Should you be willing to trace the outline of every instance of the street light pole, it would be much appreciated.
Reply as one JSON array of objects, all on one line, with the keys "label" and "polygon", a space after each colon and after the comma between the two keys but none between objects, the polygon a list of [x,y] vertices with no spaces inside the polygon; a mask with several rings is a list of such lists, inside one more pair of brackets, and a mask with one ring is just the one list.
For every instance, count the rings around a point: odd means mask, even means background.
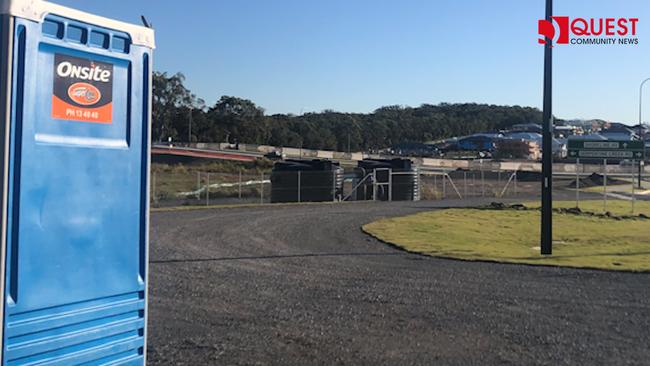
[{"label": "street light pole", "polygon": [[350,132],[348,129],[347,144],[347,151],[349,155],[351,152],[351,139]]},{"label": "street light pole", "polygon": [[[552,109],[552,38],[546,38],[544,53],[544,77],[543,100],[543,121],[542,156],[542,210],[541,233],[541,255],[552,255],[552,160],[553,156],[552,141],[553,122]],[[551,22],[553,13],[552,6],[552,0],[546,0],[546,21]]]},{"label": "street light pole", "polygon": [[189,112],[189,120],[188,139],[188,148],[190,143],[191,145],[192,139],[191,140],[192,133],[192,125],[193,111],[193,107],[190,107]]},{"label": "street light pole", "polygon": [[[643,94],[643,87],[646,82],[650,81],[650,77],[641,82],[639,90],[639,130],[640,134],[643,127],[642,118]],[[644,149],[643,160],[639,161],[638,172],[638,188],[642,190],[642,166],[645,161],[645,130],[642,137],[640,136],[642,140]]]},{"label": "street light pole", "polygon": [[650,81],[650,78],[647,78],[641,82],[639,90],[639,125],[643,124],[642,123],[642,113],[643,95],[643,87],[646,82]]}]

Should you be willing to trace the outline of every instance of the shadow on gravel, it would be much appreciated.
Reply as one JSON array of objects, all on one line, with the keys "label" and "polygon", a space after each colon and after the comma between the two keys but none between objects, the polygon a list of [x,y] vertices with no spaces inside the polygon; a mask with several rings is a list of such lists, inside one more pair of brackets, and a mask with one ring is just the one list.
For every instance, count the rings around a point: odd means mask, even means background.
[{"label": "shadow on gravel", "polygon": [[365,253],[318,253],[304,254],[282,255],[257,256],[237,257],[207,258],[173,259],[153,260],[148,262],[151,264],[163,264],[184,263],[207,262],[221,262],[232,261],[255,260],[267,260],[282,259],[303,258],[326,257],[347,257],[370,256],[410,256],[413,254],[407,253]]}]

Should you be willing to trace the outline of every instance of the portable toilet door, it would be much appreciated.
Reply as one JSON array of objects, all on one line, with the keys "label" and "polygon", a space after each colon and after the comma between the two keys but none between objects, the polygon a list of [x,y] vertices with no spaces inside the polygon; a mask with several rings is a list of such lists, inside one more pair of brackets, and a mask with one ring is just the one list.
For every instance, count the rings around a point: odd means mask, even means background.
[{"label": "portable toilet door", "polygon": [[119,22],[38,0],[0,0],[1,34],[0,106],[5,120],[0,129],[4,141],[2,150],[2,280],[3,290],[2,365],[144,365],[146,356],[146,323],[148,236],[148,202],[151,96],[151,71],[154,35],[151,29]]}]

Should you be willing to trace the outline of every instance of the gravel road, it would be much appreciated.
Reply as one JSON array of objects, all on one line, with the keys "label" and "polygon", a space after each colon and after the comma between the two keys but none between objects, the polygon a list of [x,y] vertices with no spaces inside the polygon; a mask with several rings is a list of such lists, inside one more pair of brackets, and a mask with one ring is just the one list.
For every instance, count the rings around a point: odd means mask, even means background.
[{"label": "gravel road", "polygon": [[650,274],[640,274],[453,261],[406,254],[363,235],[359,226],[380,218],[409,214],[445,206],[445,202],[420,202],[412,203],[370,203],[310,205],[152,213],[148,351],[149,365],[494,365],[499,364],[584,365],[650,364]]}]

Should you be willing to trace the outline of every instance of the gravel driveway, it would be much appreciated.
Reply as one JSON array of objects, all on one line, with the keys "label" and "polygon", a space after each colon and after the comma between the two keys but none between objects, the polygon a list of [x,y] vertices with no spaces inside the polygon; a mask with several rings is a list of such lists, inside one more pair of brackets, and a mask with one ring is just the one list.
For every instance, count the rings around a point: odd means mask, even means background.
[{"label": "gravel driveway", "polygon": [[430,258],[403,253],[364,235],[359,226],[379,218],[409,214],[450,204],[445,202],[373,203],[306,205],[152,213],[148,351],[149,365],[375,365],[562,364],[650,364],[650,274],[640,274],[467,262]]}]

